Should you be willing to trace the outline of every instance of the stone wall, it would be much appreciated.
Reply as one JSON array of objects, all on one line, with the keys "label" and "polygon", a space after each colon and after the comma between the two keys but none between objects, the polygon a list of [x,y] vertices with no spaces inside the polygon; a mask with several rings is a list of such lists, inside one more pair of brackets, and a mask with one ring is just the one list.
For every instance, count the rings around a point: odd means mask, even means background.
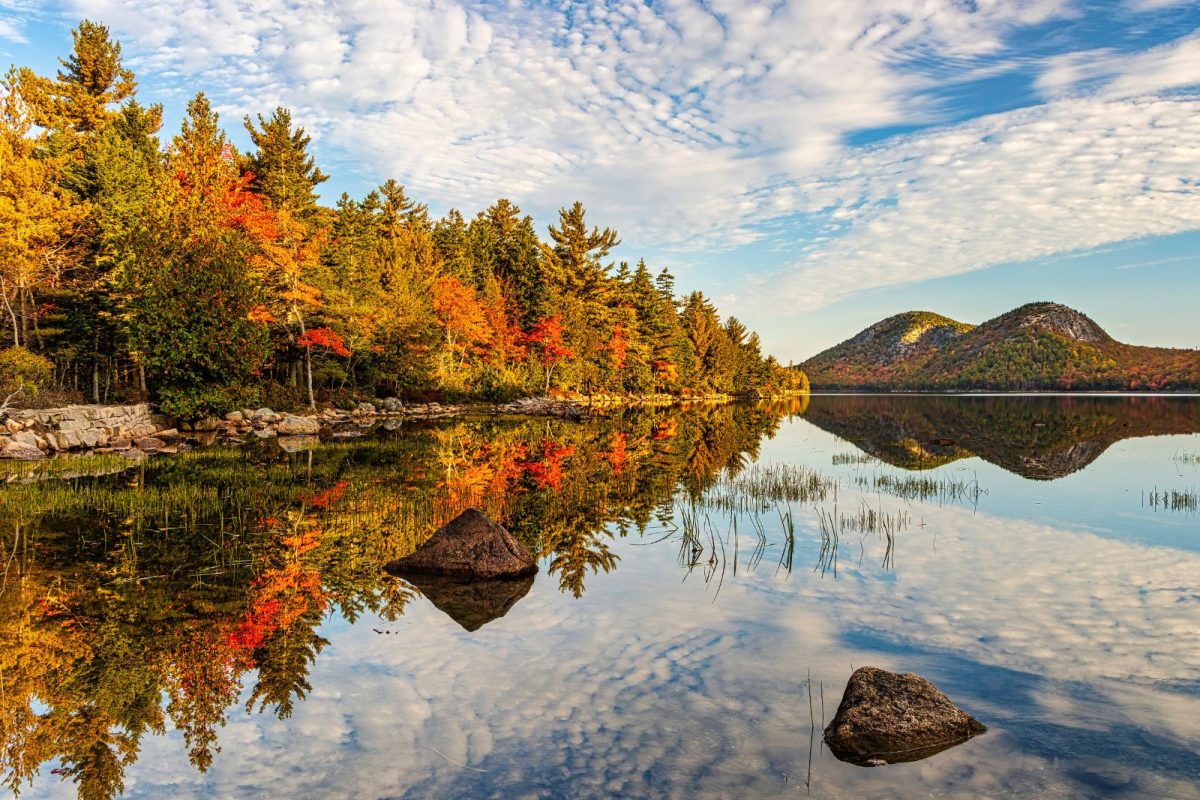
[{"label": "stone wall", "polygon": [[165,416],[155,413],[149,403],[125,406],[105,406],[83,405],[60,408],[31,410],[12,410],[0,426],[0,450],[13,443],[34,447],[45,453],[73,450],[111,447],[117,449],[129,447],[133,439],[149,436],[169,428],[172,422]]}]

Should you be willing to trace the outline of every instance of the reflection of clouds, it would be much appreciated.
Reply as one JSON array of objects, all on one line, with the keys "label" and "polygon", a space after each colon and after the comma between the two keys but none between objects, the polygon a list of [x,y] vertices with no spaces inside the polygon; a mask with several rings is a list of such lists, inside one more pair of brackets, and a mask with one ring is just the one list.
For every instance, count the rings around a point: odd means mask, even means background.
[{"label": "reflection of clouds", "polygon": [[1023,521],[978,515],[962,508],[930,509],[924,513],[936,522],[936,547],[930,535],[914,531],[901,540],[896,583],[876,580],[873,567],[845,571],[846,581],[820,587],[824,598],[855,599],[872,610],[864,624],[900,641],[947,649],[982,662],[1038,673],[1061,661],[1065,651],[1074,654],[1070,672],[1078,679],[1108,678],[1146,682],[1200,679],[1200,585],[1200,556],[1194,553],[1137,545],[1083,532],[1073,532]]},{"label": "reflection of clouds", "polygon": [[848,540],[837,582],[808,572],[817,554],[808,535],[798,540],[797,568],[789,579],[776,575],[770,553],[753,574],[728,575],[716,604],[696,573],[681,584],[672,542],[644,548],[616,542],[622,565],[612,576],[596,576],[580,601],[561,594],[544,574],[509,614],[471,635],[423,601],[395,623],[330,621],[322,632],[332,641],[312,670],[313,691],[286,722],[234,708],[221,735],[222,751],[205,777],[191,771],[177,736],[149,737],[127,783],[131,795],[193,797],[295,796],[448,798],[455,797],[767,797],[804,795],[810,730],[804,675],[824,683],[826,716],[831,717],[852,664],[922,672],[994,728],[992,733],[927,761],[872,771],[841,764],[817,748],[813,797],[981,796],[1072,797],[1110,793],[1194,797],[1198,788],[1181,777],[1196,772],[1195,739],[1200,732],[1200,697],[1169,688],[1200,681],[1200,626],[1196,626],[1200,555],[1127,543],[1088,533],[975,515],[961,509],[919,506],[930,527],[901,533],[894,580],[877,570],[882,544],[869,537],[861,567],[856,537]]}]

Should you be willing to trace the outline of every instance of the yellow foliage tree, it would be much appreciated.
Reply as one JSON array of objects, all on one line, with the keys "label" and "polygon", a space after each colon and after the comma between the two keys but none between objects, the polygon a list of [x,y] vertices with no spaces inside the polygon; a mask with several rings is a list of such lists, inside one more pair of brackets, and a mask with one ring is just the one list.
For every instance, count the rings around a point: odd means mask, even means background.
[{"label": "yellow foliage tree", "polygon": [[87,213],[86,205],[76,202],[55,182],[61,163],[53,157],[39,153],[41,138],[32,136],[33,120],[17,73],[10,70],[0,84],[0,300],[11,325],[14,346],[25,345],[32,325],[36,325],[35,288],[59,277],[72,241],[72,233]]}]

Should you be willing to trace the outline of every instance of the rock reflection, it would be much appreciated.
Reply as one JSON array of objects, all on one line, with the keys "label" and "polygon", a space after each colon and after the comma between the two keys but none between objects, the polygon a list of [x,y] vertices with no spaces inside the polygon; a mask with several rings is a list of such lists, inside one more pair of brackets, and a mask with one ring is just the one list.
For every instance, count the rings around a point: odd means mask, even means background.
[{"label": "rock reflection", "polygon": [[466,631],[473,632],[487,624],[506,615],[516,603],[526,596],[533,585],[534,577],[510,579],[474,580],[432,575],[410,575],[403,579],[416,588],[437,608],[456,622]]}]

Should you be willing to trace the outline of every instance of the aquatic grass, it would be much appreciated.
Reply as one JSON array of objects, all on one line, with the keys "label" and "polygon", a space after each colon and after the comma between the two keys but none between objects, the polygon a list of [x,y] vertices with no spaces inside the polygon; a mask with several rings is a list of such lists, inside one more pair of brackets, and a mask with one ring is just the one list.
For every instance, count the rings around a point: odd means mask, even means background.
[{"label": "aquatic grass", "polygon": [[833,466],[862,465],[870,465],[881,463],[877,457],[867,453],[857,452],[852,453],[836,453],[832,455],[831,460]]},{"label": "aquatic grass", "polygon": [[821,536],[821,545],[816,569],[823,575],[831,571],[836,579],[841,542],[846,535],[856,533],[860,535],[861,556],[865,554],[865,536],[876,535],[883,539],[886,547],[881,566],[886,571],[893,569],[897,534],[908,528],[909,520],[907,511],[902,510],[889,514],[879,509],[868,506],[864,501],[855,514],[845,514],[839,511],[836,505],[831,510],[817,509],[818,523]]},{"label": "aquatic grass", "polygon": [[104,476],[136,468],[141,462],[143,458],[113,453],[101,454],[88,453],[76,455],[61,455],[41,461],[0,461],[0,484],[27,483],[58,479],[68,479]]},{"label": "aquatic grass", "polygon": [[701,501],[706,507],[731,513],[766,513],[779,503],[804,504],[837,499],[839,481],[804,465],[771,464],[753,466],[734,475],[725,471],[701,497]]},{"label": "aquatic grass", "polygon": [[821,536],[821,543],[816,570],[823,576],[831,571],[836,579],[838,552],[840,548],[841,524],[841,518],[835,506],[833,510],[818,509],[818,520]]},{"label": "aquatic grass", "polygon": [[791,506],[779,511],[780,524],[784,538],[782,550],[780,557],[780,566],[786,569],[787,573],[791,573],[794,560],[795,546],[795,522]]},{"label": "aquatic grass", "polygon": [[1142,506],[1156,510],[1187,513],[1195,513],[1200,510],[1200,491],[1194,490],[1160,490],[1156,487],[1149,492],[1142,492]]},{"label": "aquatic grass", "polygon": [[977,508],[981,496],[988,493],[979,483],[977,474],[970,480],[957,480],[943,476],[906,474],[899,476],[888,473],[874,473],[870,475],[856,475],[853,480],[858,488],[892,496],[908,501],[935,502],[939,504],[965,503]]}]

